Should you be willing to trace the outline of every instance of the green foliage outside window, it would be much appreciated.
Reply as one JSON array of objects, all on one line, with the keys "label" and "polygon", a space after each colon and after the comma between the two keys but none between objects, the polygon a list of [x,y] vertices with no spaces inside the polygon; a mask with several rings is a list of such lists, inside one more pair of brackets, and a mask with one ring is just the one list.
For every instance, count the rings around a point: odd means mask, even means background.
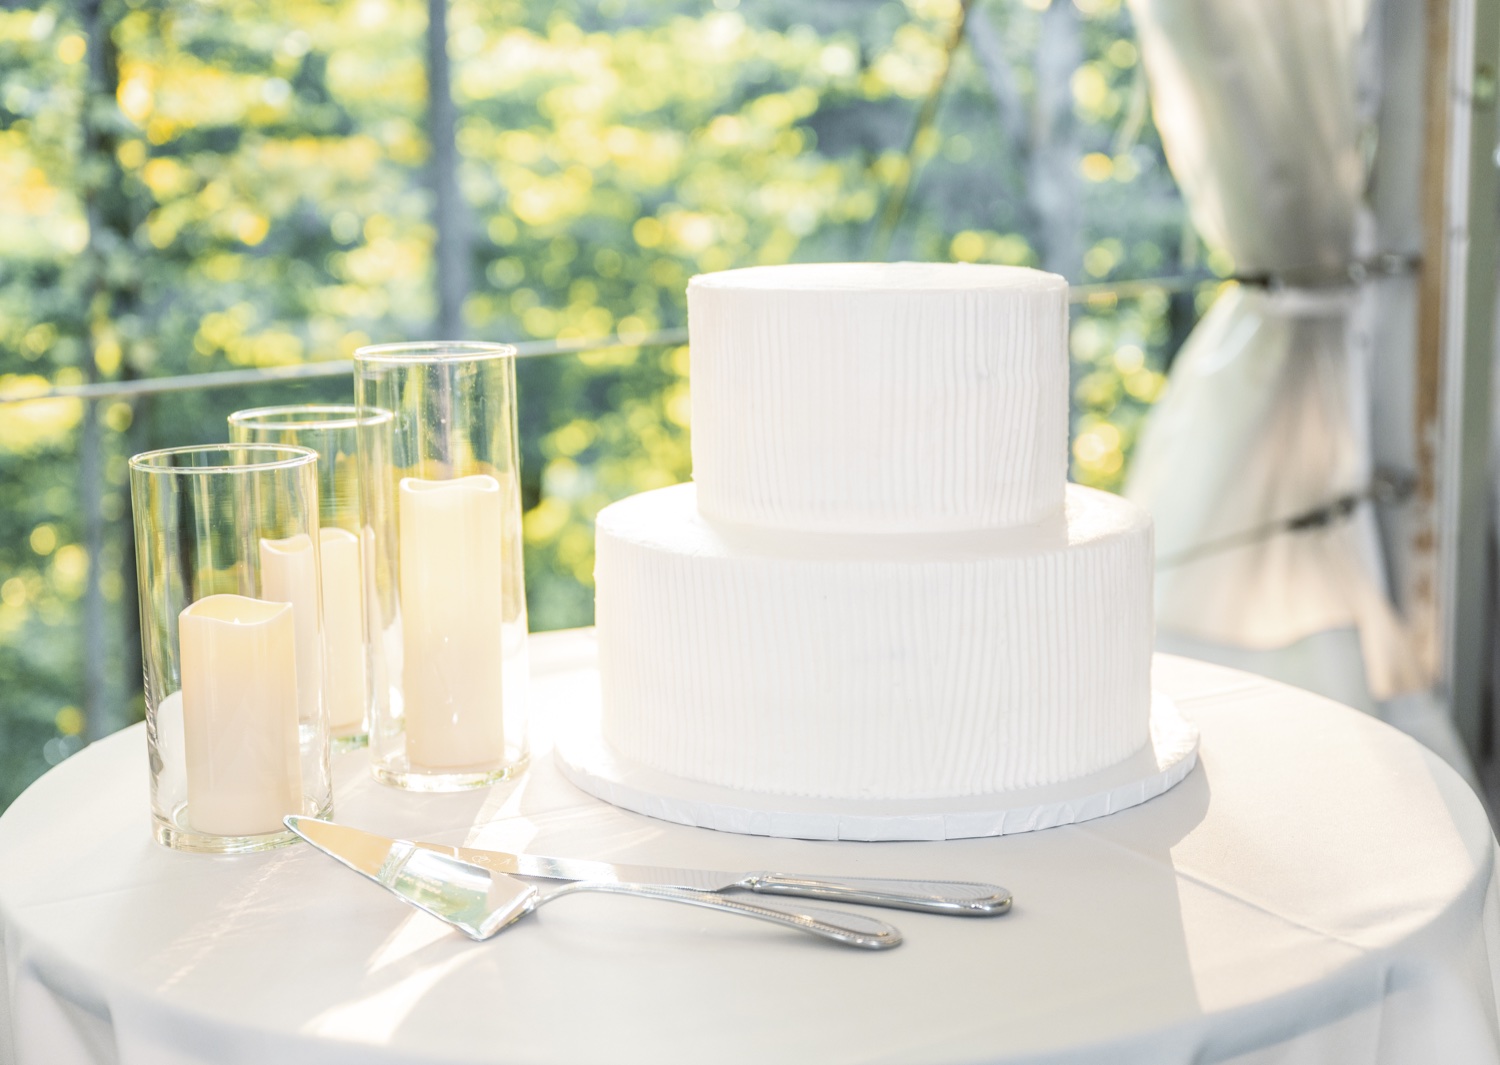
[{"label": "green foliage outside window", "polygon": [[[611,499],[689,477],[687,349],[637,345],[652,332],[684,325],[684,286],[693,273],[761,263],[878,258],[979,261],[1045,266],[1082,285],[1196,272],[1196,249],[1155,137],[1128,15],[1116,0],[980,0],[954,48],[957,0],[575,0],[451,0],[447,12],[469,288],[461,312],[468,338],[512,340],[620,337],[624,347],[528,360],[520,366],[528,594],[536,630],[591,621],[592,517]],[[436,312],[425,61],[429,4],[420,0],[92,0],[0,9],[0,397],[54,386],[343,359],[364,342],[428,338]],[[134,450],[222,439],[228,411],[264,403],[348,399],[347,379],[105,401],[97,406],[102,631],[87,633],[84,487],[92,476],[85,406],[63,398],[0,408],[0,809],[49,763],[141,714],[125,460]],[[1162,388],[1164,360],[1196,318],[1194,292],[1147,286],[1139,291],[1094,291],[1076,310],[1074,478],[1115,488],[1142,414]],[[87,655],[103,661],[106,684],[90,717],[81,683]],[[915,118],[941,82],[932,121],[913,138]]]}]

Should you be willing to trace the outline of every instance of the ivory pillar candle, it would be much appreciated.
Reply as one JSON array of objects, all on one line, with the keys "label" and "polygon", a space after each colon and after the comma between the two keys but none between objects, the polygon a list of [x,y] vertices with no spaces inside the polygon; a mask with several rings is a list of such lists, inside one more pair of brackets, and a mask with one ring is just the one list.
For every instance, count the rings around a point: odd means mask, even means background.
[{"label": "ivory pillar candle", "polygon": [[502,489],[496,478],[483,474],[442,481],[406,478],[399,483],[399,560],[402,630],[402,690],[408,760],[413,766],[441,770],[484,768],[504,760],[502,674],[502,553],[504,510]]},{"label": "ivory pillar candle", "polygon": [[366,709],[366,676],[361,605],[361,587],[363,580],[359,537],[343,528],[323,528],[320,533],[321,567],[324,629],[327,652],[327,672],[330,724],[335,735],[362,731]]},{"label": "ivory pillar candle", "polygon": [[283,831],[282,816],[303,812],[298,723],[297,638],[293,606],[234,595],[210,595],[187,606],[179,616],[183,727],[188,818],[194,830],[221,836],[249,836]]},{"label": "ivory pillar candle", "polygon": [[319,602],[320,580],[315,553],[310,535],[300,534],[284,539],[261,539],[260,544],[260,587],[262,600],[291,604],[296,640],[296,677],[300,721],[310,723],[319,722],[323,695],[323,645],[319,625]]}]

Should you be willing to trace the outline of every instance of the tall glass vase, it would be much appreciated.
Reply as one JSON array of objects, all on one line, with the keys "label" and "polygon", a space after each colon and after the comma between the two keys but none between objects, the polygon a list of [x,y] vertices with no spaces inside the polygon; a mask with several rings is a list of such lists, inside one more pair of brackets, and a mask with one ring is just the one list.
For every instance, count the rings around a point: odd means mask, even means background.
[{"label": "tall glass vase", "polygon": [[322,601],[328,654],[327,669],[330,727],[335,752],[363,745],[366,741],[379,663],[372,660],[377,643],[373,614],[364,601],[374,598],[374,547],[361,519],[358,467],[357,430],[362,420],[373,437],[389,434],[391,417],[376,412],[361,417],[353,405],[293,405],[238,410],[228,417],[230,442],[303,446],[318,453],[317,475],[319,499]]},{"label": "tall glass vase", "polygon": [[227,444],[149,452],[131,458],[130,475],[139,585],[153,825],[157,841],[178,849],[217,852],[255,851],[293,841],[281,822],[288,813],[331,816],[332,804],[321,597],[317,575],[320,549],[315,453],[306,448]]},{"label": "tall glass vase", "polygon": [[528,671],[513,347],[491,343],[430,342],[366,347],[355,352],[356,397],[361,417],[391,416],[387,432],[359,426],[363,523],[371,538],[376,570],[372,600],[387,682],[383,698],[375,698],[369,738],[373,773],[385,783],[416,790],[447,791],[482,786],[521,773],[528,761]]}]

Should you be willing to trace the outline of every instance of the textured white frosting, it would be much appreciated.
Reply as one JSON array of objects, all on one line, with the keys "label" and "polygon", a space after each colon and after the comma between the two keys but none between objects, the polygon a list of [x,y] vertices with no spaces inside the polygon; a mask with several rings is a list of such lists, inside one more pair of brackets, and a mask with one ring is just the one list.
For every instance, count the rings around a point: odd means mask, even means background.
[{"label": "textured white frosting", "polygon": [[682,485],[630,497],[605,509],[598,517],[596,576],[604,739],[621,755],[681,777],[752,791],[840,798],[954,797],[1048,784],[1091,772],[1129,756],[1146,742],[1150,699],[1152,532],[1145,512],[1117,496],[1068,485],[1065,508],[1047,520],[1018,528],[902,535],[790,533],[710,522],[699,513],[694,485]]},{"label": "textured white frosting", "polygon": [[1060,509],[1067,464],[1067,286],[1063,278],[1033,270],[988,265],[897,263],[759,267],[697,276],[688,284],[693,468],[703,514],[713,518],[762,527],[830,531],[925,531],[990,528],[1039,520]]}]

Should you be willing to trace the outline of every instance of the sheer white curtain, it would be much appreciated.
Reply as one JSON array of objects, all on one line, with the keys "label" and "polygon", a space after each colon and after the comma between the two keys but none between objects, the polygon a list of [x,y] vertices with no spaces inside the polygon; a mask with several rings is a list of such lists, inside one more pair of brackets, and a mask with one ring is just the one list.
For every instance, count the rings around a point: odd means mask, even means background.
[{"label": "sheer white curtain", "polygon": [[1194,549],[1290,517],[1369,486],[1372,473],[1368,409],[1373,287],[1351,282],[1350,268],[1374,252],[1365,194],[1375,106],[1369,0],[1131,0],[1158,125],[1170,163],[1205,242],[1229,253],[1239,273],[1270,275],[1271,288],[1233,287],[1217,301],[1188,340],[1173,366],[1167,393],[1152,413],[1136,451],[1126,493],[1154,513],[1158,548],[1158,626],[1164,636],[1256,654],[1261,671],[1337,692],[1354,678],[1375,700],[1422,688],[1425,683],[1385,589],[1383,565],[1370,503],[1324,528],[1274,535],[1225,550],[1195,554]]}]

